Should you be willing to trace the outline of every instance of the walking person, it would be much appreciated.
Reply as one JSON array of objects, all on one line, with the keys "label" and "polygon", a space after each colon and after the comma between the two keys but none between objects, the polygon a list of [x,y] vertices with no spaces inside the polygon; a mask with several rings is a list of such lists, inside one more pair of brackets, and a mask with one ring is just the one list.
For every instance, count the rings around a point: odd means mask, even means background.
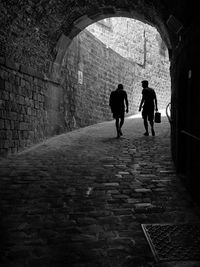
[{"label": "walking person", "polygon": [[118,85],[117,89],[111,92],[109,102],[110,107],[113,114],[113,118],[115,119],[115,123],[117,134],[117,138],[118,138],[123,135],[122,132],[122,127],[124,123],[125,111],[125,105],[126,107],[126,113],[128,113],[128,100],[126,91],[124,89],[122,84],[118,84]]},{"label": "walking person", "polygon": [[148,87],[148,82],[147,80],[143,80],[142,83],[143,90],[142,91],[142,97],[141,102],[139,107],[139,111],[141,111],[142,108],[142,115],[144,123],[145,132],[144,134],[145,136],[149,136],[148,123],[149,120],[149,124],[150,123],[152,136],[155,136],[154,125],[154,110],[158,111],[157,103],[157,99],[155,91],[152,88]]}]

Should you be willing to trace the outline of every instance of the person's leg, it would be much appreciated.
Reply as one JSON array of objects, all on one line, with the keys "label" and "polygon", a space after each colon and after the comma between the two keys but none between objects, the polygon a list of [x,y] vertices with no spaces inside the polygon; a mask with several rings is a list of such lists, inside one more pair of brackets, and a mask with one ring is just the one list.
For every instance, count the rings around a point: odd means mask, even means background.
[{"label": "person's leg", "polygon": [[155,136],[154,125],[154,124],[153,120],[148,121],[150,122],[151,129],[152,135],[153,136]]},{"label": "person's leg", "polygon": [[123,114],[120,118],[119,131],[120,135],[123,135],[121,129],[124,123],[124,116]]},{"label": "person's leg", "polygon": [[120,129],[119,124],[119,117],[116,117],[116,122],[115,122],[117,134],[117,138],[121,137],[120,136],[119,129]]},{"label": "person's leg", "polygon": [[144,134],[144,135],[148,136],[149,134],[148,130],[148,126],[147,117],[145,117],[144,120],[144,127],[146,131]]},{"label": "person's leg", "polygon": [[150,122],[152,136],[155,136],[154,125],[154,111],[152,111],[149,115],[149,124]]},{"label": "person's leg", "polygon": [[143,134],[147,136],[149,135],[148,131],[148,127],[147,114],[146,110],[143,109],[142,114],[144,125],[144,127],[146,132]]}]

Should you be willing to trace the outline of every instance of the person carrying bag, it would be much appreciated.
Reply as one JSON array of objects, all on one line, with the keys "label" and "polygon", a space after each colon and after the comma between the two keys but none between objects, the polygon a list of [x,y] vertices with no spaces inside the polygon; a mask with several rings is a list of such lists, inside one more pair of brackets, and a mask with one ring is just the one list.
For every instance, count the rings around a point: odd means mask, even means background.
[{"label": "person carrying bag", "polygon": [[161,113],[157,111],[156,110],[154,117],[154,122],[157,123],[161,123]]},{"label": "person carrying bag", "polygon": [[[144,123],[145,130],[146,130],[144,134],[145,136],[149,136],[148,125],[148,120],[151,127],[151,130],[152,136],[155,136],[154,125],[155,116],[154,115],[154,111],[158,112],[157,101],[156,93],[155,93],[154,89],[153,89],[148,86],[148,82],[147,80],[143,80],[142,83],[142,89],[143,87],[142,94],[142,98],[140,103],[139,110],[140,112],[142,109],[142,116]],[[155,115],[158,116],[160,115]]]}]

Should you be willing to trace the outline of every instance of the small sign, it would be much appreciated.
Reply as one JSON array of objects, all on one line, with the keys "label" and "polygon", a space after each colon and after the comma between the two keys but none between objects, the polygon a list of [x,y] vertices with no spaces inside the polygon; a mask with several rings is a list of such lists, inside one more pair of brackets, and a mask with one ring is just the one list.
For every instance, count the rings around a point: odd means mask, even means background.
[{"label": "small sign", "polygon": [[189,70],[188,73],[188,79],[191,79],[192,75],[192,70]]},{"label": "small sign", "polygon": [[78,73],[78,82],[79,84],[83,84],[83,72],[79,70]]}]

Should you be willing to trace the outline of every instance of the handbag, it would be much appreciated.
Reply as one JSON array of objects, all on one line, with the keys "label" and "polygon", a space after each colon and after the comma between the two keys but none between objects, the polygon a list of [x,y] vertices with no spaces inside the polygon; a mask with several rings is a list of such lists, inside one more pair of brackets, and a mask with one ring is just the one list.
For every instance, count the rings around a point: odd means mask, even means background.
[{"label": "handbag", "polygon": [[154,119],[155,123],[161,123],[161,113],[157,111],[155,113],[155,118]]}]

